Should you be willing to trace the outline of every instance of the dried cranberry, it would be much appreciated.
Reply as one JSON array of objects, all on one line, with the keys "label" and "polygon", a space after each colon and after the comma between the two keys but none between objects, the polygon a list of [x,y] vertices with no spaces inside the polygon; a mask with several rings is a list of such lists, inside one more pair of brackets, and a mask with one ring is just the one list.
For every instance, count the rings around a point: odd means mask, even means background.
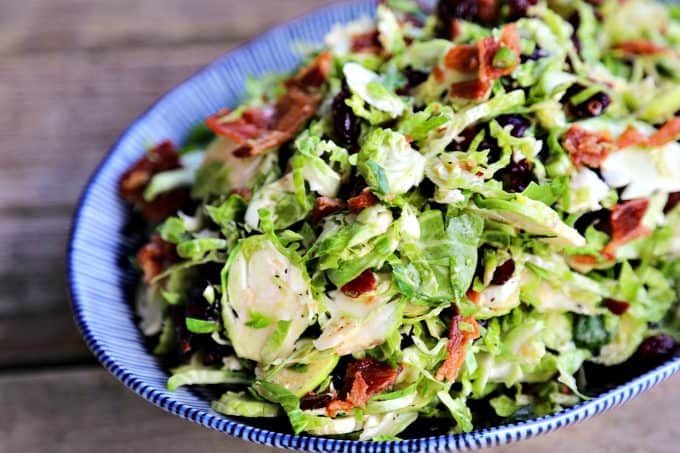
[{"label": "dried cranberry", "polygon": [[523,137],[527,130],[531,125],[530,121],[526,118],[519,115],[508,114],[506,115],[497,116],[496,120],[501,127],[505,127],[510,124],[513,128],[510,131],[511,135],[515,137]]},{"label": "dried cranberry", "polygon": [[300,401],[300,405],[301,409],[306,410],[310,410],[322,408],[326,407],[329,403],[335,399],[337,395],[333,394],[335,393],[327,392],[318,394],[311,392],[303,396]]},{"label": "dried cranberry", "polygon": [[637,358],[643,362],[651,364],[655,364],[663,361],[671,357],[677,349],[677,344],[673,338],[666,334],[658,334],[646,338],[639,347],[637,351]]},{"label": "dried cranberry", "polygon": [[611,221],[611,212],[607,209],[601,209],[599,210],[586,213],[579,217],[574,226],[582,234],[584,234],[588,227],[592,225],[597,230],[605,233],[611,235],[612,230]]},{"label": "dried cranberry", "polygon": [[207,342],[202,351],[202,361],[205,366],[210,366],[214,365],[221,364],[223,358],[232,355],[234,352],[232,347],[218,344],[213,341],[209,341],[211,342]]},{"label": "dried cranberry", "polygon": [[679,204],[680,204],[680,192],[675,192],[669,194],[667,201],[664,208],[664,214],[668,214],[669,213]]},{"label": "dried cranberry", "polygon": [[501,178],[503,182],[504,189],[510,192],[515,192],[515,193],[524,191],[535,178],[532,171],[532,164],[527,159],[523,159],[517,162],[512,161],[501,174]]},{"label": "dried cranberry", "polygon": [[536,5],[538,1],[536,0],[508,0],[508,21],[515,21],[519,19],[528,15],[528,9],[532,6]]},{"label": "dried cranberry", "polygon": [[437,3],[436,10],[437,24],[436,31],[437,35],[447,39],[451,38],[451,25],[455,19],[462,19],[468,21],[479,21],[479,5],[478,0],[441,0]]},{"label": "dried cranberry", "polygon": [[533,61],[541,59],[549,56],[549,52],[537,46],[536,46],[531,54],[527,55],[523,54],[520,57],[521,63],[525,63],[528,61]]},{"label": "dried cranberry", "polygon": [[360,133],[360,124],[358,119],[350,107],[346,105],[345,101],[351,97],[351,93],[346,85],[344,85],[333,101],[332,105],[333,121],[334,130],[338,143],[352,152],[357,151],[358,145],[358,140]]},{"label": "dried cranberry", "polygon": [[404,95],[409,93],[411,89],[416,87],[420,85],[426,81],[429,77],[429,73],[424,71],[415,69],[410,66],[404,69],[403,74],[406,79],[406,85],[398,90],[398,94]]},{"label": "dried cranberry", "polygon": [[603,305],[612,313],[616,315],[621,315],[625,313],[629,309],[630,305],[628,302],[609,298],[603,300]]},{"label": "dried cranberry", "polygon": [[492,285],[502,285],[508,281],[512,276],[515,270],[515,264],[513,259],[509,259],[495,269],[491,282]]},{"label": "dried cranberry", "polygon": [[353,280],[342,286],[341,291],[349,297],[356,298],[367,292],[373,291],[375,289],[377,282],[375,274],[370,270],[366,270]]},{"label": "dried cranberry", "polygon": [[576,118],[586,118],[595,117],[603,114],[611,102],[611,98],[606,93],[602,92],[596,93],[586,100],[578,104],[572,103],[572,98],[580,93],[585,87],[579,84],[573,84],[566,92],[564,96],[566,100],[565,105],[569,114]]}]

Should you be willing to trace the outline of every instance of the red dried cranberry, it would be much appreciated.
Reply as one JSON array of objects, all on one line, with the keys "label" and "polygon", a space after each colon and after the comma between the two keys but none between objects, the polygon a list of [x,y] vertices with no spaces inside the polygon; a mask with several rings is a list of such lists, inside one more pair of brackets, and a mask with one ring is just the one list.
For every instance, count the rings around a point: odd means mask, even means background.
[{"label": "red dried cranberry", "polygon": [[630,305],[628,302],[609,298],[603,300],[603,305],[612,313],[616,315],[621,315],[625,313],[629,309]]},{"label": "red dried cranberry", "polygon": [[565,93],[564,98],[566,101],[565,105],[569,114],[576,118],[587,118],[599,116],[604,113],[604,112],[611,103],[611,99],[606,93],[602,92],[596,93],[586,100],[578,104],[572,103],[572,98],[580,93],[585,87],[580,84],[573,84]]},{"label": "red dried cranberry", "polygon": [[523,192],[535,178],[532,171],[532,164],[527,159],[523,159],[517,162],[512,161],[505,170],[502,178],[504,189],[510,192]]},{"label": "red dried cranberry", "polygon": [[345,101],[351,97],[351,93],[346,85],[344,85],[333,101],[332,105],[333,121],[334,130],[338,143],[353,153],[358,150],[358,140],[360,133],[360,124],[358,119],[350,107],[346,105]]},{"label": "red dried cranberry", "polygon": [[349,297],[356,298],[367,292],[373,291],[375,289],[377,282],[375,274],[370,270],[366,270],[353,280],[342,286],[341,291]]},{"label": "red dried cranberry", "polygon": [[538,1],[536,0],[508,0],[508,21],[515,21],[519,19],[528,15],[528,9],[532,6],[536,5]]},{"label": "red dried cranberry", "polygon": [[477,0],[441,0],[437,2],[436,10],[437,24],[436,31],[437,35],[447,39],[451,38],[451,24],[456,19],[462,19],[468,21],[474,21],[478,20],[479,13],[479,9]]},{"label": "red dried cranberry", "polygon": [[637,351],[637,358],[642,361],[648,363],[658,363],[671,357],[677,349],[677,344],[673,338],[666,334],[658,334],[646,338],[639,347]]},{"label": "red dried cranberry", "polygon": [[326,407],[329,403],[335,399],[337,395],[333,394],[335,393],[327,392],[318,394],[311,392],[303,396],[300,401],[300,406],[302,410],[310,410],[322,408]]},{"label": "red dried cranberry", "polygon": [[495,269],[491,282],[492,285],[502,285],[508,281],[512,276],[515,270],[515,264],[513,259],[509,259]]},{"label": "red dried cranberry", "polygon": [[410,66],[404,69],[403,74],[406,79],[406,85],[398,90],[398,94],[404,95],[408,94],[410,90],[420,85],[426,81],[429,77],[429,73],[424,71],[415,69]]},{"label": "red dried cranberry", "polygon": [[537,46],[536,46],[532,52],[532,53],[528,55],[522,54],[520,57],[521,63],[525,63],[528,61],[533,61],[541,59],[546,57],[549,56],[549,52]]},{"label": "red dried cranberry", "polygon": [[605,233],[611,235],[612,231],[611,220],[611,212],[607,209],[602,209],[586,213],[579,217],[575,223],[575,229],[584,235],[588,227],[592,225],[597,230]]},{"label": "red dried cranberry", "polygon": [[667,201],[664,208],[664,214],[668,214],[669,213],[679,204],[680,204],[680,192],[675,192],[669,194]]},{"label": "red dried cranberry", "polygon": [[531,124],[529,120],[522,116],[518,115],[510,114],[505,115],[497,116],[496,120],[501,127],[505,127],[510,124],[512,127],[510,131],[511,135],[515,137],[523,137],[527,130]]}]

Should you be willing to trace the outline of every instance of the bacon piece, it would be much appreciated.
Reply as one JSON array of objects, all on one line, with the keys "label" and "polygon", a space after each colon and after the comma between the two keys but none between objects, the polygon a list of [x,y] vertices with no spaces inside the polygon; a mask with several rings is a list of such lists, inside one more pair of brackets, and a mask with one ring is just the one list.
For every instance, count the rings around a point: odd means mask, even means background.
[{"label": "bacon piece", "polygon": [[641,223],[649,205],[649,200],[645,199],[635,199],[618,204],[613,207],[611,214],[612,236],[611,240],[605,247],[602,253],[604,257],[611,260],[615,258],[616,249],[620,246],[635,239],[651,234],[651,230],[646,227]]},{"label": "bacon piece", "polygon": [[351,46],[352,52],[365,53],[371,53],[378,54],[382,51],[382,46],[379,40],[379,34],[377,30],[373,30],[364,33],[353,35]]},{"label": "bacon piece", "polygon": [[372,271],[367,269],[361,273],[358,277],[344,285],[341,289],[342,292],[349,297],[356,298],[367,292],[374,291],[377,285],[377,280],[375,275]]},{"label": "bacon piece", "polygon": [[654,55],[669,52],[668,48],[659,44],[649,41],[641,39],[636,39],[615,44],[611,48],[621,50],[625,53],[632,55]]},{"label": "bacon piece", "polygon": [[327,80],[331,71],[333,58],[331,53],[327,51],[324,51],[317,56],[310,64],[300,70],[297,75],[286,83],[287,86],[295,85],[306,91],[308,87],[320,88]]},{"label": "bacon piece", "polygon": [[[501,39],[497,41],[494,37],[489,37],[481,39],[477,43],[479,55],[479,75],[480,79],[487,82],[495,80],[503,76],[511,74],[520,62],[520,56],[521,52],[518,32],[514,23],[504,26],[502,32]],[[493,63],[494,58],[498,52],[502,47],[506,47],[514,54],[515,60],[512,64],[506,67],[496,67]]]},{"label": "bacon piece", "polygon": [[166,269],[179,260],[174,244],[164,241],[158,234],[151,236],[150,241],[139,250],[137,254],[137,261],[139,266],[143,272],[143,278],[145,283],[150,283],[154,277],[160,274]]},{"label": "bacon piece", "polygon": [[146,219],[152,222],[159,222],[181,208],[188,198],[188,191],[182,188],[158,195],[153,201],[145,201],[143,195],[146,187],[154,175],[161,172],[182,167],[179,158],[172,142],[165,140],[150,150],[122,175],[119,181],[119,192],[122,198],[140,210]]},{"label": "bacon piece", "polygon": [[262,134],[269,126],[272,119],[273,111],[265,108],[261,109],[252,108],[245,111],[239,118],[232,120],[227,119],[230,112],[228,109],[224,109],[214,115],[210,116],[206,119],[206,126],[217,135],[229,138],[238,144],[243,143],[247,140],[255,138]]},{"label": "bacon piece", "polygon": [[[480,331],[478,323],[471,316],[465,317],[457,314],[452,317],[450,327],[448,345],[447,343],[448,356],[437,371],[435,376],[437,380],[455,381],[464,362],[468,347],[474,340],[480,336]],[[461,322],[467,323],[472,327],[472,331],[466,330],[461,330],[460,327]]]},{"label": "bacon piece", "polygon": [[590,266],[594,266],[599,263],[598,259],[594,256],[590,255],[574,255],[570,257],[571,261],[577,265]]},{"label": "bacon piece", "polygon": [[378,203],[378,199],[368,188],[364,188],[357,196],[349,198],[347,202],[349,210],[353,213],[359,213],[364,209],[368,207],[372,206]]},{"label": "bacon piece", "polygon": [[492,85],[479,79],[474,80],[471,80],[459,82],[452,84],[449,93],[451,97],[455,97],[479,101],[484,99],[487,95]]},{"label": "bacon piece", "polygon": [[317,198],[316,198],[314,207],[309,221],[313,224],[316,224],[325,217],[342,210],[346,207],[344,200],[322,196]]},{"label": "bacon piece", "polygon": [[395,369],[388,365],[373,358],[368,357],[353,362],[348,365],[345,376],[345,380],[343,390],[339,395],[346,395],[341,399],[337,399],[328,404],[326,411],[330,417],[335,417],[339,411],[348,412],[356,407],[364,407],[371,397],[386,390],[394,384],[402,369],[402,365]]},{"label": "bacon piece", "polygon": [[637,131],[637,129],[632,126],[628,126],[624,132],[619,136],[616,142],[616,146],[618,149],[622,149],[633,146],[639,145],[643,145],[647,143],[647,139],[644,135]]},{"label": "bacon piece", "polygon": [[590,132],[576,125],[572,125],[566,133],[564,139],[563,144],[575,166],[581,169],[584,165],[594,168],[598,168],[606,158],[613,147],[611,137],[605,133],[596,133]]},{"label": "bacon piece", "polygon": [[674,117],[674,118],[665,123],[662,127],[649,138],[648,145],[652,147],[658,147],[674,141],[680,136],[680,117]]},{"label": "bacon piece", "polygon": [[444,57],[444,64],[447,68],[466,73],[471,72],[476,72],[479,68],[479,54],[477,46],[470,44],[464,44],[462,45],[457,45],[451,48]]},{"label": "bacon piece", "polygon": [[472,289],[468,289],[466,293],[466,297],[475,304],[478,304],[481,294],[478,292]]},{"label": "bacon piece", "polygon": [[625,313],[630,307],[630,303],[623,301],[607,298],[603,300],[603,305],[612,313],[616,315],[621,315]]},{"label": "bacon piece", "polygon": [[245,188],[233,188],[235,189],[231,189],[229,193],[239,195],[244,201],[249,202],[252,197],[253,192],[251,189]]}]

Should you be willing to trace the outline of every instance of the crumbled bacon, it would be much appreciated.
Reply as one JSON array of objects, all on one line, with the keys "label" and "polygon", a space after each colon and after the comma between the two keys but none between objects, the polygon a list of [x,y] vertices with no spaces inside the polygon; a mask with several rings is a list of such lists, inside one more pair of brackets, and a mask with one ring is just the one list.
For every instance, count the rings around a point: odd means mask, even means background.
[{"label": "crumbled bacon", "polygon": [[468,73],[477,71],[479,67],[479,52],[477,46],[470,44],[455,45],[448,51],[444,58],[444,65],[448,68],[456,71]]},{"label": "crumbled bacon", "polygon": [[285,82],[287,92],[278,98],[272,107],[247,109],[238,119],[228,120],[228,111],[224,110],[207,118],[206,125],[218,135],[230,138],[239,146],[233,152],[236,157],[244,158],[259,155],[278,147],[291,140],[314,114],[322,97],[317,91],[326,81],[330,73],[332,64],[332,55],[328,52],[323,52],[310,64],[300,70],[298,74]]},{"label": "crumbled bacon", "polygon": [[662,53],[666,53],[669,49],[666,47],[647,40],[638,39],[636,40],[631,40],[615,44],[612,48],[622,51],[627,54],[634,55],[653,55]]},{"label": "crumbled bacon", "polygon": [[[457,314],[452,317],[450,327],[448,345],[447,343],[448,356],[437,371],[435,376],[437,380],[441,380],[454,381],[457,377],[459,372],[464,362],[468,347],[480,334],[479,324],[471,316],[465,317]],[[469,325],[471,329],[460,329],[460,323],[465,323]]]},{"label": "crumbled bacon", "polygon": [[574,255],[570,257],[571,262],[577,265],[589,266],[593,266],[597,265],[599,261],[595,256],[589,255]]},{"label": "crumbled bacon", "polygon": [[622,149],[633,146],[644,144],[647,142],[647,138],[642,134],[633,126],[628,126],[622,134],[618,138],[616,142],[616,146],[618,149]]},{"label": "crumbled bacon", "polygon": [[[482,81],[493,81],[503,76],[511,74],[520,62],[521,51],[518,31],[515,24],[513,23],[504,27],[502,31],[501,39],[497,40],[492,37],[483,38],[477,42],[479,57],[479,76]],[[503,47],[510,49],[514,55],[515,59],[514,63],[506,67],[498,67],[493,64],[494,58],[498,52]]]},{"label": "crumbled bacon", "polygon": [[572,125],[566,133],[563,142],[564,147],[568,152],[571,159],[575,166],[579,168],[586,166],[595,168],[599,167],[606,158],[613,147],[611,137],[605,133],[596,133],[588,131],[576,125]]},{"label": "crumbled bacon", "polygon": [[471,80],[454,83],[450,89],[450,96],[455,97],[479,101],[484,99],[488,93],[491,86],[491,84],[478,79]]},{"label": "crumbled bacon", "polygon": [[630,307],[630,303],[627,302],[609,298],[603,300],[603,305],[612,313],[616,315],[621,315],[625,313]]},{"label": "crumbled bacon", "polygon": [[373,358],[368,357],[363,359],[357,360],[349,364],[346,371],[343,390],[339,394],[340,398],[330,402],[326,408],[327,415],[334,418],[339,411],[348,412],[356,407],[364,407],[370,398],[374,395],[383,392],[393,385],[401,371],[403,367],[393,368],[388,364],[379,361]]},{"label": "crumbled bacon", "polygon": [[165,241],[157,234],[151,237],[149,242],[140,249],[137,254],[137,263],[142,270],[145,283],[150,283],[154,277],[160,274],[171,265],[178,261],[178,256],[176,252],[176,248],[174,244]]},{"label": "crumbled bacon", "polygon": [[379,39],[379,34],[377,30],[370,31],[352,36],[352,41],[351,46],[352,52],[363,53],[369,53],[380,54],[382,47]]},{"label": "crumbled bacon", "polygon": [[605,258],[614,260],[616,249],[620,246],[635,239],[646,236],[652,232],[642,224],[642,220],[649,206],[649,201],[645,199],[634,199],[614,206],[611,213],[612,237],[610,241],[605,247],[602,253]]},{"label": "crumbled bacon", "polygon": [[349,210],[353,213],[359,213],[364,209],[368,207],[373,206],[379,202],[378,198],[367,188],[365,188],[357,195],[348,199],[347,203]]},{"label": "crumbled bacon", "polygon": [[123,199],[132,204],[141,211],[145,218],[152,222],[159,222],[181,208],[188,198],[187,189],[181,188],[159,195],[151,201],[146,201],[143,195],[147,185],[155,174],[165,171],[181,168],[179,157],[172,142],[165,140],[150,150],[122,175],[119,181],[119,191]]},{"label": "crumbled bacon", "polygon": [[252,197],[253,192],[251,189],[243,188],[237,188],[230,190],[229,194],[235,194],[241,197],[244,201],[249,202]]},{"label": "crumbled bacon", "polygon": [[365,293],[375,290],[377,284],[377,280],[375,275],[372,271],[367,269],[361,273],[358,277],[344,285],[341,289],[342,292],[349,297],[356,298]]},{"label": "crumbled bacon", "polygon": [[680,135],[680,117],[674,117],[674,118],[665,123],[662,127],[649,138],[648,143],[649,146],[654,147],[662,146],[668,143],[675,141]]},{"label": "crumbled bacon", "polygon": [[478,292],[472,289],[468,289],[466,293],[466,297],[472,302],[475,304],[478,304],[481,294]]},{"label": "crumbled bacon", "polygon": [[312,213],[310,217],[310,222],[315,225],[325,217],[344,209],[346,205],[344,201],[340,199],[323,196],[316,198]]}]

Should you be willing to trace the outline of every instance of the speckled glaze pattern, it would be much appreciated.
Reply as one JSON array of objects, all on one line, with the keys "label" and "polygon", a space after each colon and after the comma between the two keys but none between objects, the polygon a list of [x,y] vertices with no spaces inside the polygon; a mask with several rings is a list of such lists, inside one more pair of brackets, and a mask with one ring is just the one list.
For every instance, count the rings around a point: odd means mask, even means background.
[{"label": "speckled glaze pattern", "polygon": [[131,307],[124,289],[138,278],[120,265],[121,252],[130,241],[121,232],[125,224],[127,211],[117,194],[117,182],[121,174],[142,155],[146,146],[166,138],[180,144],[191,126],[222,107],[236,105],[243,89],[246,76],[291,70],[300,62],[291,45],[296,42],[318,43],[334,23],[343,22],[374,13],[376,0],[360,0],[331,5],[275,28],[224,56],[172,90],[135,121],[112,148],[89,181],[75,211],[67,254],[68,280],[75,320],[88,346],[100,362],[127,387],[151,403],[182,418],[248,441],[281,448],[319,452],[405,452],[462,451],[514,442],[558,429],[615,407],[662,381],[680,369],[680,359],[674,359],[628,383],[570,409],[548,416],[520,423],[461,434],[374,443],[299,436],[257,428],[211,411],[209,398],[184,389],[173,392],[166,390],[167,372],[145,346],[142,336],[135,324]]}]

